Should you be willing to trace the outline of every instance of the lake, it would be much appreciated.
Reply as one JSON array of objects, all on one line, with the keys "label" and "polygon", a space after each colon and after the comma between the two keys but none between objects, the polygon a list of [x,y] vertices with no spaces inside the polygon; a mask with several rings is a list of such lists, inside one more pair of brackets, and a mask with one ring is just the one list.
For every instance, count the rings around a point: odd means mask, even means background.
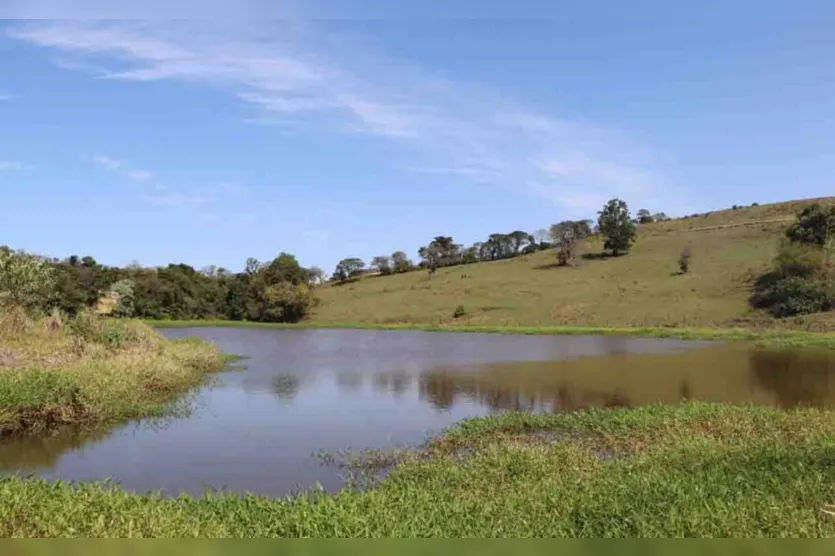
[{"label": "lake", "polygon": [[67,428],[52,434],[0,442],[0,470],[35,474],[49,479],[92,480],[110,478],[133,491],[160,490],[170,495],[186,492],[199,495],[209,488],[277,495],[318,485],[336,491],[343,485],[342,470],[323,465],[315,452],[416,445],[461,419],[507,410],[568,411],[591,407],[631,406],[657,402],[674,403],[687,399],[763,404],[789,408],[801,405],[825,406],[835,404],[835,355],[826,352],[772,351],[731,344],[643,338],[579,336],[531,336],[403,331],[243,328],[161,329],[167,337],[199,336],[217,344],[225,352],[246,356],[244,371],[226,371],[197,393],[192,414],[161,423],[132,423],[113,429],[81,433]]}]

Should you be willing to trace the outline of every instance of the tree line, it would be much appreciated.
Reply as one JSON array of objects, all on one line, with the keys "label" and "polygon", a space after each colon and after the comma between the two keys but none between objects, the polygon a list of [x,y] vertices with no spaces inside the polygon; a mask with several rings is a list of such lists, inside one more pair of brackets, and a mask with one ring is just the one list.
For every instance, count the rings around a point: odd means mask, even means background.
[{"label": "tree line", "polygon": [[593,220],[568,220],[552,225],[548,230],[540,229],[533,234],[519,230],[508,233],[492,233],[485,240],[466,246],[456,243],[451,236],[436,236],[426,245],[418,249],[419,262],[414,263],[404,251],[397,251],[390,255],[375,256],[367,267],[362,258],[352,257],[343,259],[336,265],[330,280],[339,283],[344,283],[370,272],[387,275],[427,269],[431,277],[438,268],[513,258],[556,247],[558,265],[567,265],[575,258],[580,241],[592,235],[599,234],[604,237],[604,248],[616,256],[626,252],[636,239],[636,225],[669,219],[664,213],[651,214],[646,208],[638,211],[636,218],[632,218],[626,203],[619,199],[611,199],[598,214],[597,224],[592,227]]},{"label": "tree line", "polygon": [[[72,316],[84,310],[94,310],[120,317],[185,320],[192,319],[244,320],[270,322],[294,322],[304,319],[318,303],[315,288],[326,281],[325,273],[318,267],[303,268],[292,254],[282,252],[270,262],[247,258],[242,272],[211,266],[199,270],[187,264],[171,264],[159,267],[144,267],[138,264],[119,267],[100,264],[93,257],[73,255],[63,259],[48,258],[0,246],[0,303],[44,311],[58,309]],[[520,230],[490,234],[485,240],[466,247],[456,243],[451,236],[437,236],[418,250],[419,261],[415,263],[402,251],[372,258],[371,268],[382,275],[425,269],[432,274],[440,267],[508,259],[556,247],[558,265],[569,264],[576,254],[578,242],[593,234],[603,235],[605,248],[615,256],[626,252],[634,241],[637,219],[632,219],[625,201],[613,198],[599,212],[596,226],[591,220],[564,221],[532,234]],[[347,258],[339,262],[330,279],[335,282],[346,282],[368,271],[360,258]]]},{"label": "tree line", "polygon": [[172,264],[162,267],[145,267],[135,264],[123,268],[103,265],[90,256],[71,256],[64,259],[50,259],[0,246],[0,302],[33,310],[47,311],[54,308],[73,316],[84,310],[95,310],[119,317],[132,317],[152,319],[219,319],[273,322],[295,322],[303,319],[318,302],[314,292],[323,275],[320,269],[302,267],[293,255],[283,252],[271,261],[261,262],[253,258],[246,259],[244,272],[235,272],[212,266],[199,270],[185,264]]}]

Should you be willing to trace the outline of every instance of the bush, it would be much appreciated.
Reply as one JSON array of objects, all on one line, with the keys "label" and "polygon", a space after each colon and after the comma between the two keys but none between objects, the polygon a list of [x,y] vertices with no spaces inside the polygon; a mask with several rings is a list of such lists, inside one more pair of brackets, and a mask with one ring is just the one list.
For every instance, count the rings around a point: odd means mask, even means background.
[{"label": "bush", "polygon": [[453,318],[459,318],[467,315],[467,309],[462,305],[458,305],[455,309],[453,314]]},{"label": "bush", "polygon": [[779,248],[775,261],[775,271],[779,276],[784,278],[792,276],[807,277],[823,277],[825,273],[825,254],[823,250],[813,244],[799,243],[784,241]]},{"label": "bush", "polygon": [[54,292],[55,284],[55,273],[46,259],[22,251],[16,252],[6,249],[0,249],[0,303],[9,306],[23,307],[28,310],[35,309],[43,309]]},{"label": "bush", "polygon": [[771,312],[779,318],[831,310],[835,304],[835,294],[825,280],[801,276],[789,276],[776,280],[754,296],[753,301],[755,305],[771,308]]},{"label": "bush", "polygon": [[684,274],[689,271],[690,260],[692,255],[690,247],[688,245],[682,249],[678,262],[681,273]]}]

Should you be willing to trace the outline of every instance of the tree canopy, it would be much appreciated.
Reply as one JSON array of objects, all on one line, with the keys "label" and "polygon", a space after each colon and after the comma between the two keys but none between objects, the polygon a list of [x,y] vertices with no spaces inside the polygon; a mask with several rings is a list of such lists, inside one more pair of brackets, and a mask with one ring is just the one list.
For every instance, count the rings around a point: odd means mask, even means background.
[{"label": "tree canopy", "polygon": [[616,256],[629,249],[636,237],[636,227],[630,216],[628,207],[625,201],[616,198],[610,200],[599,213],[598,224],[599,232],[604,236],[604,249],[609,250]]}]

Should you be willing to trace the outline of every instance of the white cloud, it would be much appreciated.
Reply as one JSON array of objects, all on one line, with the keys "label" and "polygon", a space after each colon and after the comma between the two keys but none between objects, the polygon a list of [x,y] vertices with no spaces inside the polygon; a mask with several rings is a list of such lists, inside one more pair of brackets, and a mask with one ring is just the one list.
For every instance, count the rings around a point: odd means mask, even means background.
[{"label": "white cloud", "polygon": [[132,179],[136,181],[147,181],[152,179],[154,175],[150,172],[145,170],[132,170],[127,172],[127,176]]},{"label": "white cloud", "polygon": [[0,160],[0,170],[14,170],[18,171],[35,169],[35,166],[33,165],[14,160]]},{"label": "white cloud", "polygon": [[17,98],[16,95],[14,95],[8,92],[0,90],[0,102],[13,100]]},{"label": "white cloud", "polygon": [[[528,111],[495,96],[487,89],[440,79],[349,43],[341,42],[310,27],[287,22],[263,27],[255,25],[153,21],[138,23],[125,21],[38,23],[14,26],[9,32],[12,37],[59,51],[62,57],[72,57],[69,67],[94,73],[98,78],[140,82],[159,81],[185,81],[225,89],[255,112],[250,121],[266,124],[278,123],[285,130],[313,129],[376,135],[412,148],[425,165],[415,167],[415,171],[480,183],[489,182],[537,196],[571,212],[587,213],[600,207],[600,200],[616,196],[662,203],[680,196],[663,181],[651,159],[640,152],[633,137],[595,125]],[[166,204],[177,204],[173,197]]]},{"label": "white cloud", "polygon": [[116,170],[120,168],[122,164],[120,160],[104,155],[95,155],[91,157],[92,161],[108,170]]}]

